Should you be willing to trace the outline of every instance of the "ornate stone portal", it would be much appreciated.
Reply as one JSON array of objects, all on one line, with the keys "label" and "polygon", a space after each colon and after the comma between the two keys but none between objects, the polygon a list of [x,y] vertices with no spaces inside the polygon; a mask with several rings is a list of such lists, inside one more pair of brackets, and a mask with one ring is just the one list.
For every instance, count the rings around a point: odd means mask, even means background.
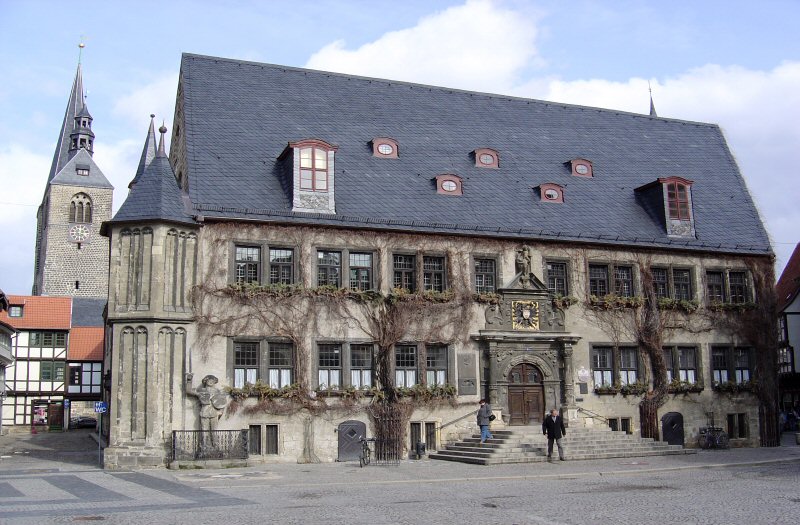
[{"label": "ornate stone portal", "polygon": [[573,375],[573,344],[579,340],[578,336],[565,332],[564,312],[553,306],[552,298],[546,287],[531,270],[531,249],[526,247],[518,251],[516,259],[517,275],[508,287],[497,290],[502,299],[499,304],[490,308],[486,316],[486,328],[475,337],[480,343],[483,351],[481,356],[483,375],[481,383],[482,390],[495,410],[501,410],[504,423],[512,425],[524,425],[539,424],[546,413],[553,408],[574,412],[575,405]]}]

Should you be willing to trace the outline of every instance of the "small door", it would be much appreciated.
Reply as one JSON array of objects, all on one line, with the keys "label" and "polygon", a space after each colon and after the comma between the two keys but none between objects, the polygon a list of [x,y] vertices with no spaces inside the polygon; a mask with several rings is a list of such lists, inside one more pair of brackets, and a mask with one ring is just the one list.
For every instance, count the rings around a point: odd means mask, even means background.
[{"label": "small door", "polygon": [[679,445],[684,446],[685,442],[683,419],[682,414],[675,412],[670,412],[661,417],[662,427],[662,436],[664,441],[671,445]]},{"label": "small door", "polygon": [[345,461],[358,460],[361,454],[361,437],[366,438],[366,427],[365,423],[355,420],[349,420],[341,423],[338,427],[338,454],[337,461]]},{"label": "small door", "polygon": [[508,377],[509,385],[508,397],[509,425],[529,425],[541,423],[544,411],[544,400],[542,380],[542,375],[538,368],[528,363],[521,363],[511,370]]}]

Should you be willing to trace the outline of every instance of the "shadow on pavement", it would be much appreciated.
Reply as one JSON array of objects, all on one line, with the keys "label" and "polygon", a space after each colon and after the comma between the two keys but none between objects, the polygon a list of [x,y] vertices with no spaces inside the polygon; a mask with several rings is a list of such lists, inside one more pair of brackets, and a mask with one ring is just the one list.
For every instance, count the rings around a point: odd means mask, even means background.
[{"label": "shadow on pavement", "polygon": [[63,432],[42,432],[32,433],[28,428],[24,431],[16,430],[0,437],[0,456],[4,456],[0,462],[0,466],[7,468],[12,463],[17,463],[21,460],[30,463],[38,460],[60,462],[76,465],[87,466],[98,466],[98,442],[92,437],[93,429],[75,429]]}]

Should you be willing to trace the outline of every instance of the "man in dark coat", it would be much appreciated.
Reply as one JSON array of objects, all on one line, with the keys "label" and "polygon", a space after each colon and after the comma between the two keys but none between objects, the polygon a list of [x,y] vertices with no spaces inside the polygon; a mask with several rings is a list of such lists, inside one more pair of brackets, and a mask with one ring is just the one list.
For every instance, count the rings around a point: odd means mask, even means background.
[{"label": "man in dark coat", "polygon": [[557,445],[559,457],[561,461],[565,460],[564,454],[561,441],[566,434],[563,419],[559,414],[558,410],[552,408],[550,415],[546,416],[542,426],[543,434],[547,435],[548,439],[548,451],[547,455],[548,461],[552,461],[553,442],[555,441]]},{"label": "man in dark coat", "polygon": [[492,439],[493,437],[489,429],[490,422],[492,418],[492,411],[491,406],[487,404],[485,399],[481,399],[479,403],[480,407],[477,413],[477,424],[480,428],[481,432],[481,443],[484,443],[488,439]]}]

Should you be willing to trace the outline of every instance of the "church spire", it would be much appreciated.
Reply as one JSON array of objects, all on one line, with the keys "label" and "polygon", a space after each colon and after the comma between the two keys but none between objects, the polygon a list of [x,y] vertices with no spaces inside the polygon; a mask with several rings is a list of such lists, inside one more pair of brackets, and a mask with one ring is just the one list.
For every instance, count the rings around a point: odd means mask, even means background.
[{"label": "church spire", "polygon": [[652,91],[649,80],[648,83],[648,88],[650,95],[650,111],[649,113],[651,117],[657,117],[656,109],[655,109],[652,95]]},{"label": "church spire", "polygon": [[[79,60],[74,80],[68,101],[48,178],[48,183],[63,168],[72,156],[70,152],[80,148],[80,139],[83,139],[88,152],[93,151],[89,139],[93,144],[94,136],[90,128],[91,118],[85,106],[81,64]],[[77,130],[75,125],[82,122],[89,126]],[[77,147],[73,150],[73,135],[76,131]],[[81,43],[78,47],[82,50],[85,44]]]}]

